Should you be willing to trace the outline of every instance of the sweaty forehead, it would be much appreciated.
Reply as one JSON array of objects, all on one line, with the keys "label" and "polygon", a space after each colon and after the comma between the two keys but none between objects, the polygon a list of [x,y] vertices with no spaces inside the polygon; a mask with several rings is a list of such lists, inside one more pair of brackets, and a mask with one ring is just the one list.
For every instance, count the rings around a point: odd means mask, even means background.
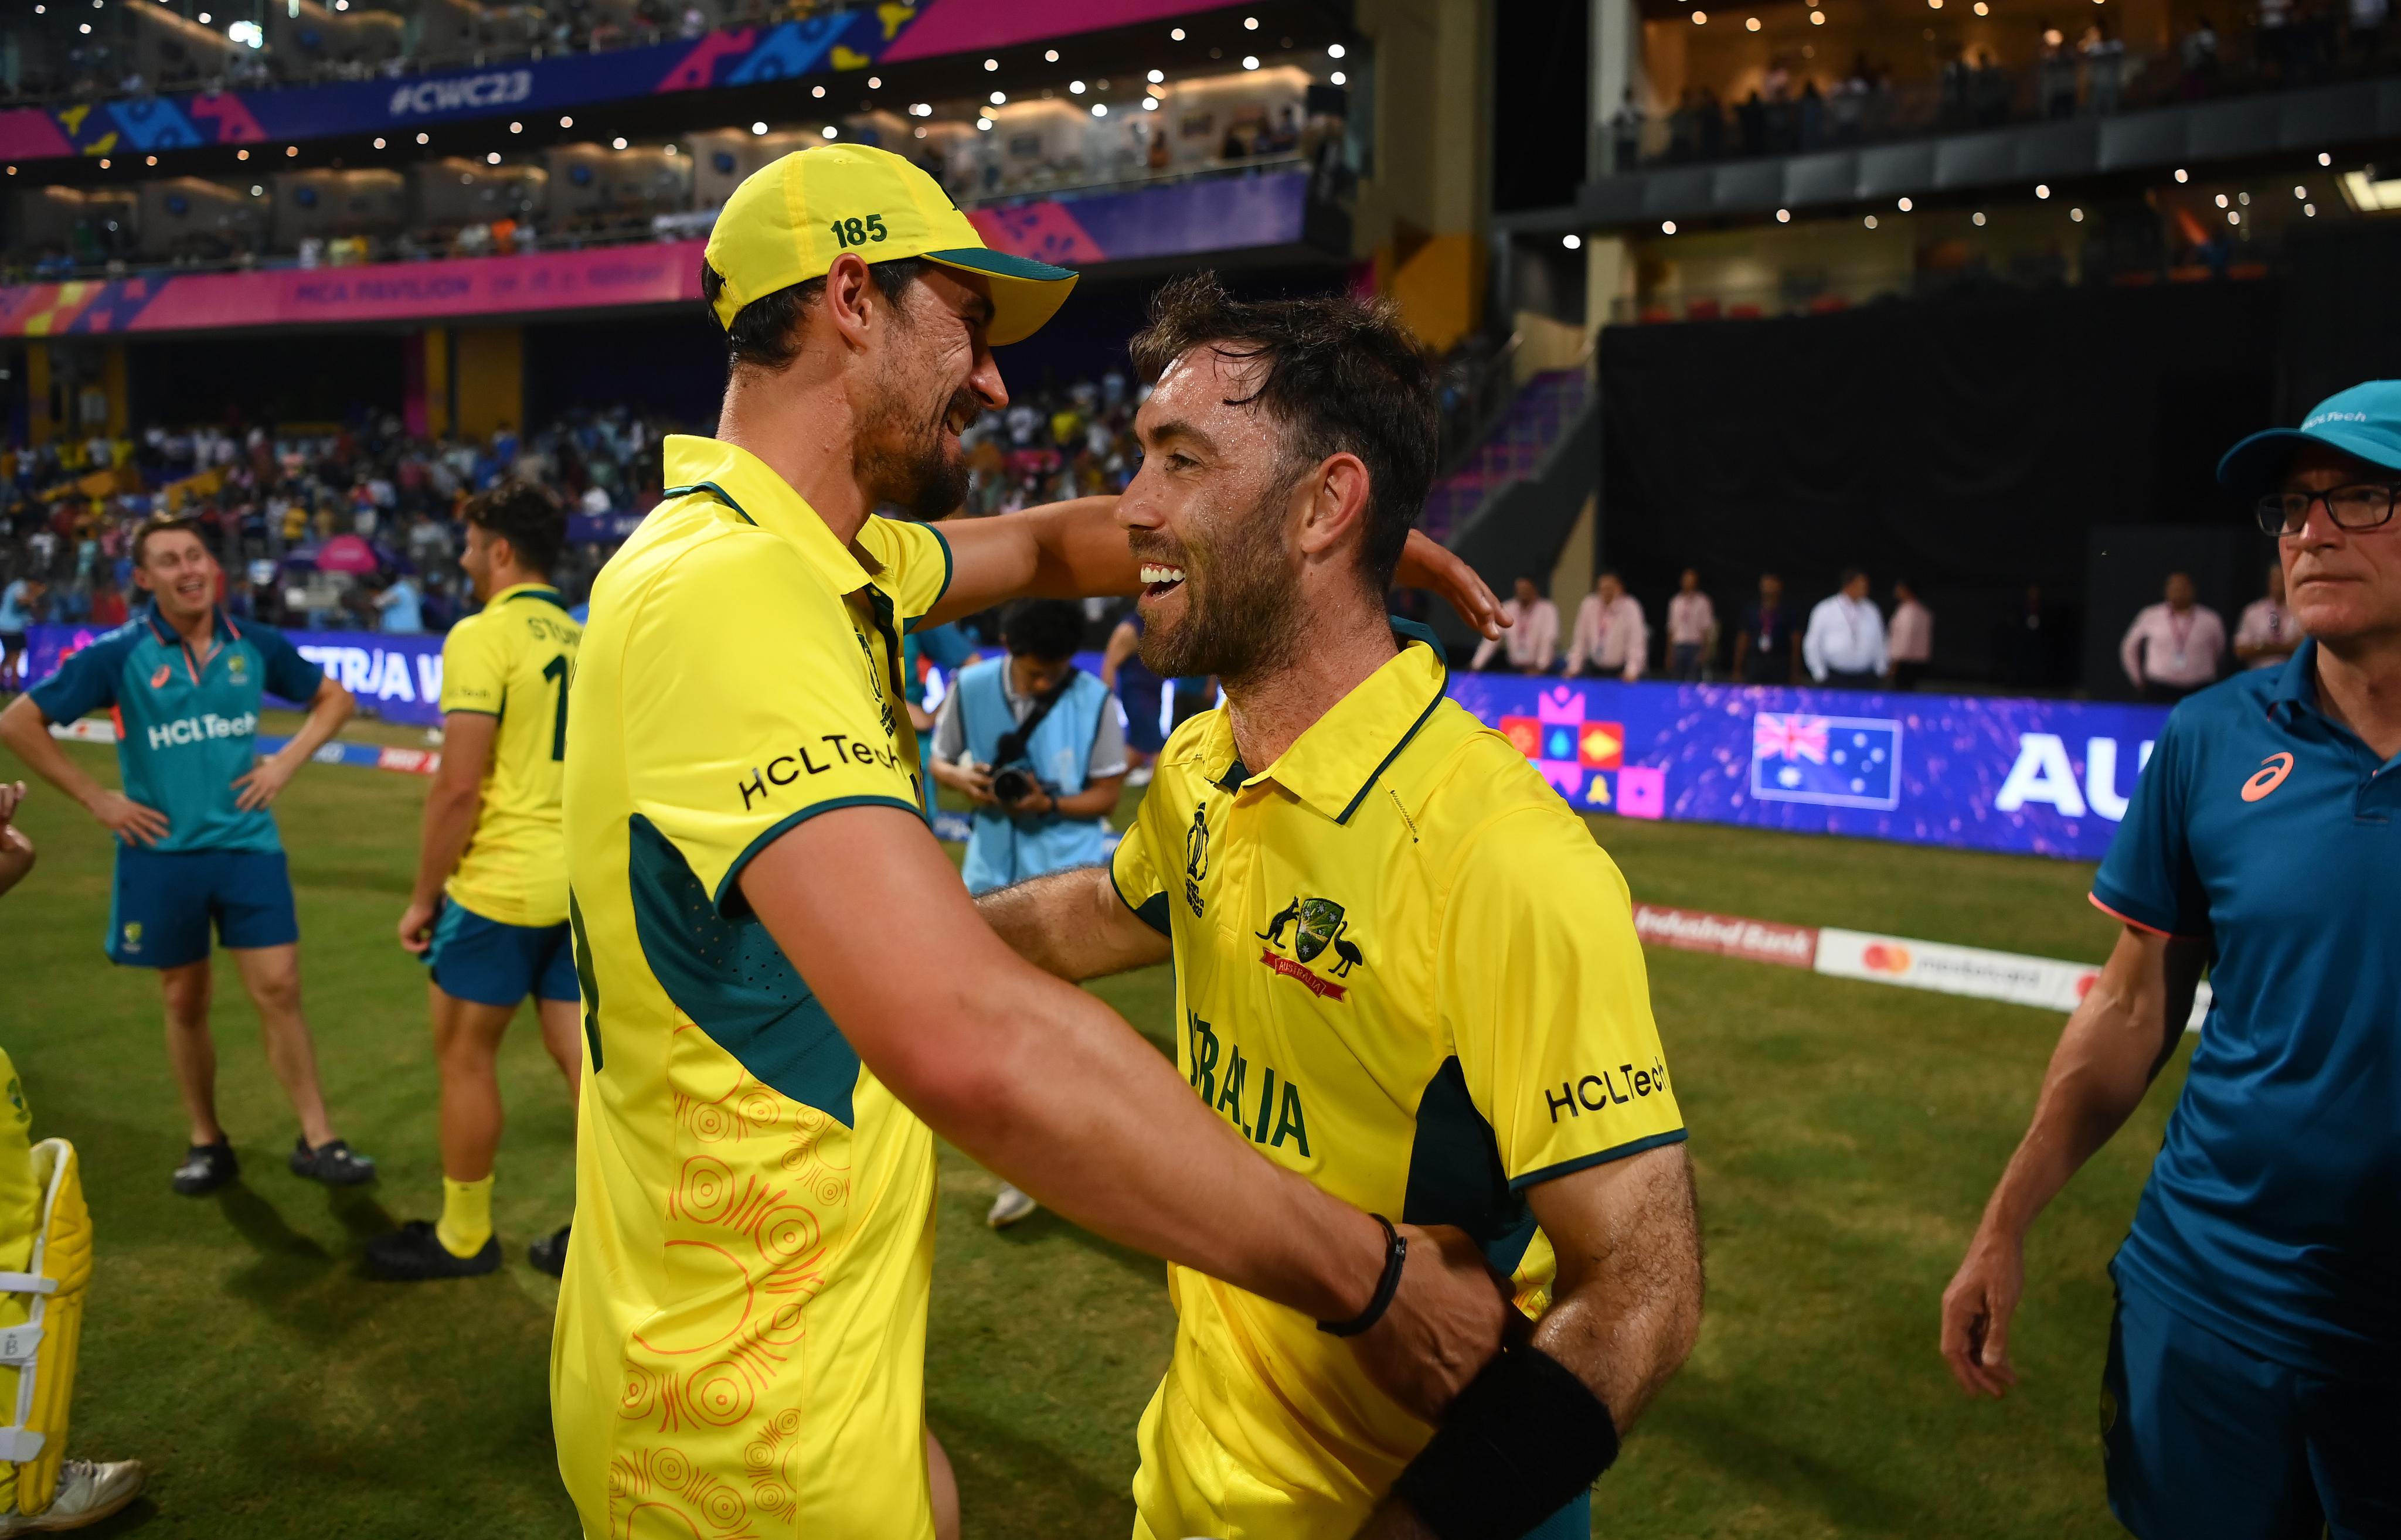
[{"label": "sweaty forehead", "polygon": [[1237,422],[1263,423],[1266,414],[1255,404],[1230,405],[1229,402],[1246,402],[1255,394],[1267,368],[1264,360],[1229,356],[1216,344],[1200,344],[1183,352],[1163,371],[1140,415],[1152,425],[1173,421],[1187,422],[1220,439],[1237,431]]}]

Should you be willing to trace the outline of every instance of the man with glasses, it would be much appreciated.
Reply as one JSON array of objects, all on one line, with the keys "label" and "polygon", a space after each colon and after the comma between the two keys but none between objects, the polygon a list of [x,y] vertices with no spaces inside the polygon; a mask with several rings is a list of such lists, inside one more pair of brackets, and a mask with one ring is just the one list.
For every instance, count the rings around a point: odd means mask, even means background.
[{"label": "man with glasses", "polygon": [[2392,517],[2401,477],[2401,382],[2371,382],[2330,398],[2296,429],[2252,435],[2220,461],[2219,481],[2252,502],[2276,546],[2302,645],[2281,668],[2249,671],[2180,703],[2169,716],[2092,893],[2121,928],[2110,961],[2064,1030],[2026,1135],[2004,1173],[1942,1305],[1941,1351],[1965,1389],[1998,1397],[2014,1382],[2007,1334],[2023,1288],[2023,1240],[2036,1215],[2128,1117],[2176,1045],[2205,965],[2215,998],[2131,1232],[2110,1268],[2119,1293],[2100,1403],[2111,1509],[2139,1537],[2359,1536],[2401,1534],[2401,1407],[2391,1393],[2401,1361],[2401,956],[2393,916],[2401,909],[2401,525]]}]

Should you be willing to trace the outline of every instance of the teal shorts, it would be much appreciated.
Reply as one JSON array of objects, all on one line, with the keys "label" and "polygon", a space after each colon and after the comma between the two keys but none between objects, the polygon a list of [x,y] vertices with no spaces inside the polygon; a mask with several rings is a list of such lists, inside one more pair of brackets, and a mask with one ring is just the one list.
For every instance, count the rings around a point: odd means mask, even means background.
[{"label": "teal shorts", "polygon": [[502,924],[446,898],[425,959],[435,985],[456,999],[512,1008],[530,994],[541,1000],[576,1002],[580,997],[568,923],[536,927]]}]

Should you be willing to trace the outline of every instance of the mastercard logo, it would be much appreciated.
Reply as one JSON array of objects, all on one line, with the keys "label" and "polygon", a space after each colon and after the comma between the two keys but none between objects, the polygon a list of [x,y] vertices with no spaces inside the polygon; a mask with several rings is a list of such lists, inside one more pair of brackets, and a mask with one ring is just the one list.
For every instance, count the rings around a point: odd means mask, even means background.
[{"label": "mastercard logo", "polygon": [[1861,956],[1862,965],[1871,972],[1899,974],[1909,971],[1913,957],[1907,947],[1896,944],[1872,943],[1863,949]]}]

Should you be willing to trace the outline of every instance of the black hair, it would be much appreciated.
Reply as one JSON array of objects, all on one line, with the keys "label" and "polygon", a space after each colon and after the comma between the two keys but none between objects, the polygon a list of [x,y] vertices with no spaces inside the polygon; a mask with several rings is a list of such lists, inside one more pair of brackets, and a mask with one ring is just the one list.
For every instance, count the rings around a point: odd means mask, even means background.
[{"label": "black hair", "polygon": [[546,577],[557,561],[566,541],[567,515],[563,507],[546,488],[528,481],[510,478],[468,499],[460,510],[462,520],[510,542],[517,566]]},{"label": "black hair", "polygon": [[[800,325],[806,310],[823,296],[826,279],[819,277],[764,294],[741,307],[726,330],[731,363],[777,371],[789,366],[801,352]],[[932,266],[921,258],[908,257],[867,265],[878,291],[898,308],[901,293]],[[704,260],[702,273],[703,298],[715,320],[714,307],[724,288],[725,279]]]},{"label": "black hair", "polygon": [[1130,344],[1132,360],[1145,380],[1156,380],[1174,360],[1195,348],[1208,345],[1231,361],[1262,360],[1264,366],[1253,393],[1228,404],[1260,403],[1283,429],[1288,469],[1296,477],[1336,453],[1353,453],[1369,471],[1363,557],[1365,573],[1379,596],[1390,587],[1409,531],[1421,511],[1434,478],[1440,432],[1432,361],[1391,303],[1329,295],[1263,301],[1236,300],[1212,272],[1173,279],[1152,298],[1148,326]]},{"label": "black hair", "polygon": [[1048,662],[1072,657],[1083,640],[1084,620],[1081,607],[1073,602],[1049,599],[1029,599],[1017,602],[1005,609],[1001,622],[1001,637],[1009,654],[1032,656]]}]

